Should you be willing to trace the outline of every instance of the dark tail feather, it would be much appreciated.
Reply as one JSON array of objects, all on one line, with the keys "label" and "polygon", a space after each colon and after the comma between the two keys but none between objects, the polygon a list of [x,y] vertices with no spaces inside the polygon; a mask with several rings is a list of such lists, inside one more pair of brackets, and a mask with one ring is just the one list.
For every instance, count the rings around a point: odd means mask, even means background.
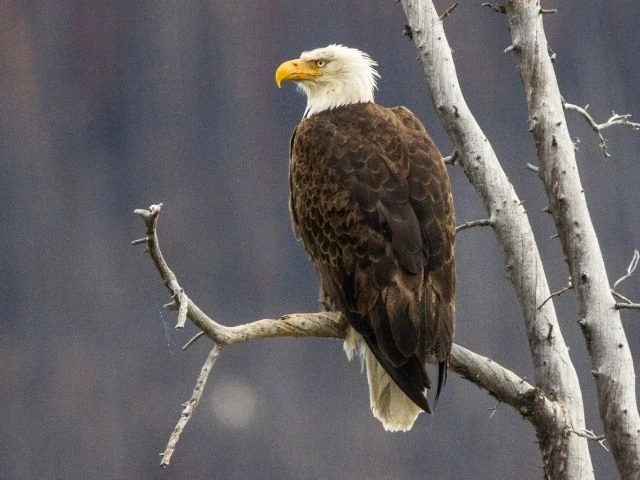
[{"label": "dark tail feather", "polygon": [[441,391],[446,384],[448,368],[448,361],[442,361],[438,363],[438,380],[436,394],[434,400],[434,409],[437,404]]}]

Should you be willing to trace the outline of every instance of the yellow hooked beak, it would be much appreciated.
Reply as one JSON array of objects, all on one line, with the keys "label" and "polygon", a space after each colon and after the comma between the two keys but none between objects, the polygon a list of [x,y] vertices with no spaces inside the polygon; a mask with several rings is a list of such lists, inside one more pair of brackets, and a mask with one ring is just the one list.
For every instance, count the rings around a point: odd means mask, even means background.
[{"label": "yellow hooked beak", "polygon": [[290,60],[283,63],[278,67],[275,73],[275,83],[280,88],[283,81],[292,81],[307,80],[321,75],[321,73],[316,65],[311,62],[299,59],[293,59],[295,60]]}]

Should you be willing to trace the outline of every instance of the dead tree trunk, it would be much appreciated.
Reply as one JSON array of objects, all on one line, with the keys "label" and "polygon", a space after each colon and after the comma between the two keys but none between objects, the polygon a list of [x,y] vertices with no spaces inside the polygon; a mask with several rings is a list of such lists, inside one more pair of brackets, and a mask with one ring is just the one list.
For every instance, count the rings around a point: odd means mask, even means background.
[{"label": "dead tree trunk", "polygon": [[[418,50],[437,111],[455,147],[466,175],[477,190],[489,215],[498,240],[503,249],[506,271],[514,286],[522,309],[534,366],[536,385],[555,406],[558,415],[551,422],[532,420],[540,442],[546,478],[594,478],[586,440],[581,436],[585,428],[583,402],[579,383],[558,325],[543,268],[527,216],[484,135],[466,105],[458,84],[455,68],[440,17],[430,0],[402,0],[412,38]],[[520,0],[492,7],[507,14],[514,43],[507,49],[516,54],[529,108],[531,129],[538,152],[540,175],[546,187],[550,205],[569,266],[572,282],[580,302],[580,321],[591,357],[606,438],[611,444],[622,478],[639,478],[640,426],[635,398],[635,379],[631,355],[610,288],[596,236],[590,220],[575,161],[574,146],[567,131],[562,102],[547,49],[542,22],[543,11],[538,1]]]},{"label": "dead tree trunk", "polygon": [[527,100],[530,128],[537,151],[541,178],[545,186],[550,207],[569,268],[570,275],[579,303],[580,324],[592,362],[592,373],[596,385],[599,409],[607,440],[610,445],[622,478],[640,478],[640,419],[636,402],[633,359],[610,286],[598,240],[589,213],[576,162],[574,145],[567,129],[562,100],[549,54],[542,21],[543,13],[539,1],[510,0],[506,2],[505,8],[512,36],[512,49],[516,57]]}]

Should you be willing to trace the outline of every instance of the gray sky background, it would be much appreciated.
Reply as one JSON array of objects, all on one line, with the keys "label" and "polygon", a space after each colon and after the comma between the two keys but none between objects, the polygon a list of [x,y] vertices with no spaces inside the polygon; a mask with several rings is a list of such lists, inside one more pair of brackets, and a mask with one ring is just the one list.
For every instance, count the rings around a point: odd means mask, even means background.
[{"label": "gray sky background", "polygon": [[[338,341],[275,339],[225,349],[200,406],[183,435],[168,471],[159,470],[159,457],[211,345],[205,340],[183,353],[180,348],[196,330],[174,331],[175,314],[160,309],[168,295],[142,248],[129,245],[144,232],[132,209],[165,202],[158,229],[164,252],[190,297],[217,320],[230,325],[291,312],[317,310],[317,278],[288,224],[288,139],[304,108],[304,100],[290,84],[278,91],[272,78],[277,65],[307,49],[338,42],[365,50],[380,63],[379,104],[409,106],[424,122],[445,156],[452,148],[435,116],[413,46],[402,34],[404,19],[401,6],[390,0],[344,2],[339,0],[295,1],[45,1],[6,0],[0,3],[0,202],[4,235],[0,240],[1,303],[0,368],[0,479],[166,478],[289,479],[540,478],[541,462],[532,428],[514,411],[494,400],[471,384],[452,374],[434,416],[422,416],[410,434],[387,434],[369,412],[366,380],[357,362],[348,363]],[[546,204],[541,182],[525,165],[536,161],[514,57],[502,52],[510,43],[506,19],[474,1],[463,0],[445,22],[463,91],[529,212],[553,291],[565,286],[568,275],[550,217],[541,212]],[[633,1],[568,0],[542,4],[560,11],[544,18],[562,92],[568,102],[589,106],[594,117],[602,122],[614,112],[639,115],[640,3]],[[531,363],[520,313],[502,264],[500,251],[489,228],[461,232],[457,241],[459,285],[457,342],[531,379]],[[612,159],[604,160],[596,137],[581,118],[568,115],[586,193],[612,282],[622,275],[640,241],[639,134],[623,127],[605,131]],[[587,427],[601,433],[584,341],[578,328],[576,302],[570,292],[555,301],[587,401]],[[451,168],[458,222],[484,217],[478,198],[458,167]],[[596,474],[603,479],[617,475],[609,455],[596,444],[591,447]],[[640,348],[637,313],[623,312],[632,351]],[[627,280],[619,290],[639,301],[640,279]],[[438,1],[442,11],[451,3]]]}]

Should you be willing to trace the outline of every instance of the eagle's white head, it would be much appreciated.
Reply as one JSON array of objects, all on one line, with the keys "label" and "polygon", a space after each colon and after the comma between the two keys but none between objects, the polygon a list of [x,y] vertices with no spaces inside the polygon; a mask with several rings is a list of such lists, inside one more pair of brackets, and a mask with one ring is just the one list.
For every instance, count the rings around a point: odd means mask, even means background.
[{"label": "eagle's white head", "polygon": [[275,72],[275,81],[279,88],[283,81],[294,81],[307,97],[307,106],[305,112],[305,117],[310,116],[322,111],[353,103],[373,102],[377,79],[379,75],[375,68],[377,64],[369,55],[359,50],[339,45],[333,44],[323,48],[303,52],[299,58],[282,63]]}]

